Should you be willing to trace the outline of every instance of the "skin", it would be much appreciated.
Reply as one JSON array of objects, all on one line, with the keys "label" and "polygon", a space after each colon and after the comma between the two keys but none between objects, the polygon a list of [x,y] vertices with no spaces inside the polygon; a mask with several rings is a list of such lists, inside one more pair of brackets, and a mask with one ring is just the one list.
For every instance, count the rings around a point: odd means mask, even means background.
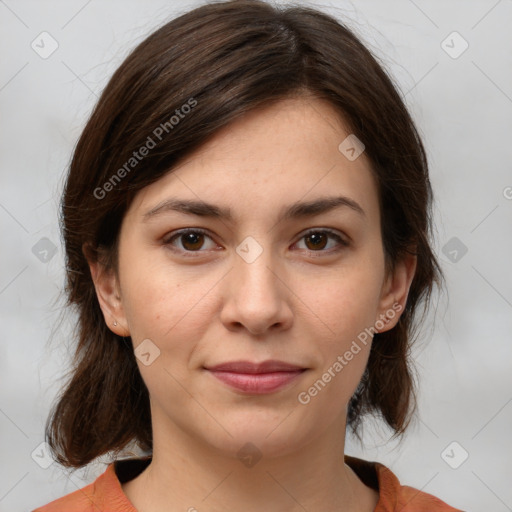
[{"label": "skin", "polygon": [[[120,336],[131,336],[134,348],[148,338],[161,352],[149,366],[136,361],[150,394],[154,443],[152,462],[144,472],[121,487],[136,509],[147,512],[183,510],[214,511],[371,511],[377,506],[378,493],[365,486],[343,461],[347,405],[362,376],[370,350],[371,339],[335,377],[306,405],[299,403],[298,394],[309,389],[365,329],[372,326],[396,305],[404,306],[417,263],[413,256],[398,262],[392,275],[385,272],[377,188],[365,153],[351,162],[337,148],[350,133],[331,105],[324,101],[307,97],[288,99],[248,114],[231,124],[160,180],[140,191],[127,211],[120,234],[118,277],[94,262],[90,265],[98,297],[107,325]],[[256,362],[277,358],[309,369],[284,388],[267,395],[248,395],[231,389],[202,367],[242,359]],[[233,221],[167,211],[144,222],[143,215],[170,197],[204,201],[232,209]],[[345,206],[318,215],[278,221],[279,213],[291,203],[344,194],[362,207],[364,216]],[[256,240],[263,252],[250,264],[235,251],[248,235]],[[263,457],[251,468],[241,463],[236,453],[250,441]],[[194,240],[173,234],[182,228],[202,228],[208,231]],[[349,242],[348,247],[320,232],[327,227]],[[321,239],[317,246],[304,234],[313,227]],[[400,317],[398,312],[379,331],[392,329]]]}]

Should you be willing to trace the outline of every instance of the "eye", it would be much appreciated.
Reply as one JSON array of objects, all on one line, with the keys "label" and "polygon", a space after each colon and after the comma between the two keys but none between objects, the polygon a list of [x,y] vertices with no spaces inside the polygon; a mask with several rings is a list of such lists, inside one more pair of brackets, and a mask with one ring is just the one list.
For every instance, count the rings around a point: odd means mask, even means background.
[{"label": "eye", "polygon": [[[310,230],[302,236],[300,240],[304,239],[306,242],[306,250],[313,252],[327,252],[332,253],[337,251],[344,247],[346,247],[350,244],[334,231],[324,229],[320,230],[316,229],[317,230]],[[330,251],[323,251],[328,243],[329,238],[335,240],[337,243],[338,247]]]},{"label": "eye", "polygon": [[[171,246],[172,250],[179,252],[186,256],[192,256],[196,252],[205,252],[200,250],[204,245],[204,241],[205,237],[212,240],[205,230],[198,228],[188,228],[173,233],[168,237],[164,239],[165,246]],[[316,229],[309,231],[303,235],[300,240],[304,239],[307,245],[306,249],[310,252],[324,252],[333,253],[350,244],[334,231],[323,229]],[[333,250],[327,251],[323,250],[328,244],[329,239],[337,241],[338,247]],[[176,240],[180,243],[181,247],[177,247],[174,243]]]},{"label": "eye", "polygon": [[205,230],[198,228],[186,229],[176,232],[164,240],[164,244],[175,247],[173,241],[177,239],[181,244],[182,248],[177,248],[178,252],[186,253],[195,252],[204,252],[202,251],[198,251],[204,243],[204,237],[211,239],[211,237],[207,234]]}]

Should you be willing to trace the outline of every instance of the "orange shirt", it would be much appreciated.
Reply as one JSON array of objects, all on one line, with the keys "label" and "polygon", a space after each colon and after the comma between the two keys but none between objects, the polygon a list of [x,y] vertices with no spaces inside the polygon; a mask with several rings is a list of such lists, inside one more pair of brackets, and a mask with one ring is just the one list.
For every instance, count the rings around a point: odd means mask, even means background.
[{"label": "orange shirt", "polygon": [[[118,460],[110,464],[105,471],[92,483],[31,512],[137,512],[122,490],[121,484],[134,478],[146,468],[151,461],[151,455],[147,457]],[[408,486],[402,486],[395,475],[385,466],[377,462],[371,462],[345,455],[345,461],[354,471],[365,484],[379,492],[379,500],[374,512],[464,512],[450,506],[433,496]]]}]

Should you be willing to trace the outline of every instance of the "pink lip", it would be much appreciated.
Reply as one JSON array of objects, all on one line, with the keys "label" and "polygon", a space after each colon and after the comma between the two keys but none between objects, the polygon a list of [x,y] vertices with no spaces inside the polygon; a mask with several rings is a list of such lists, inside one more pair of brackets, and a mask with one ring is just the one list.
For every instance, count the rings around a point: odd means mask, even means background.
[{"label": "pink lip", "polygon": [[249,361],[242,360],[238,361],[235,361],[223,363],[207,367],[208,370],[213,371],[222,371],[249,374],[256,374],[289,371],[296,371],[306,369],[303,367],[277,360],[269,360],[258,363],[254,363]]},{"label": "pink lip", "polygon": [[243,392],[255,394],[264,394],[273,392],[287,385],[303,373],[306,369],[299,366],[279,361],[271,360],[260,363],[254,363],[247,361],[236,361],[217,365],[207,368],[215,377],[231,387]]}]

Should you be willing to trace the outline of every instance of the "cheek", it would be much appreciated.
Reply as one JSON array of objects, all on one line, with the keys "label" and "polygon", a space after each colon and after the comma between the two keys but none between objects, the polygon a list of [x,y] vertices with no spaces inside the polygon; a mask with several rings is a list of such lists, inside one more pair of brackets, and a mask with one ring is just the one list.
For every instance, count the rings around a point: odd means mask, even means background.
[{"label": "cheek", "polygon": [[205,293],[213,284],[200,280],[185,283],[166,276],[153,267],[151,272],[147,272],[145,279],[139,274],[128,297],[126,311],[134,350],[145,340],[149,339],[158,349],[158,355],[150,365],[146,366],[141,359],[137,361],[140,373],[152,397],[174,396],[173,400],[188,396],[183,390],[182,385],[186,385],[190,376],[191,360],[200,340],[204,338],[204,334],[211,322],[211,302]]},{"label": "cheek", "polygon": [[372,343],[371,327],[375,325],[375,318],[379,289],[375,284],[376,280],[367,275],[352,274],[352,280],[346,276],[330,283],[323,293],[316,294],[313,310],[318,312],[318,318],[311,317],[311,323],[315,323],[322,332],[311,330],[310,335],[317,341],[309,348],[315,352],[318,366],[300,390],[302,394],[297,397],[302,406],[318,410],[323,416],[326,423],[334,420],[340,413],[345,415],[345,410],[360,381],[367,363]]},{"label": "cheek", "polygon": [[[319,365],[318,369],[307,384],[305,400],[309,397],[318,407],[326,408],[334,417],[339,411],[339,407],[333,407],[333,403],[339,406],[347,403],[357,388],[367,363],[372,341],[372,328],[375,324],[379,301],[382,275],[378,262],[373,261],[373,265],[367,264],[362,259],[356,264],[348,265],[333,278],[332,276],[325,282],[318,281],[313,293],[306,280],[302,285],[301,291],[305,302],[315,314],[311,316],[311,321],[317,325],[315,349],[317,353]],[[310,332],[311,337],[316,333]]]},{"label": "cheek", "polygon": [[210,272],[201,272],[198,267],[181,268],[173,267],[163,258],[152,260],[146,257],[134,258],[124,261],[123,288],[123,304],[134,347],[145,339],[151,339],[161,350],[163,355],[171,357],[177,362],[193,349],[198,340],[202,338],[212,315],[212,299],[215,295],[215,285],[219,280],[219,276]]},{"label": "cheek", "polygon": [[301,289],[297,294],[302,300],[318,318],[318,323],[327,334],[327,339],[339,347],[340,342],[355,338],[361,331],[374,325],[380,299],[381,277],[378,265],[374,264],[373,268],[366,266],[357,266],[347,267],[320,280],[301,279]]}]

